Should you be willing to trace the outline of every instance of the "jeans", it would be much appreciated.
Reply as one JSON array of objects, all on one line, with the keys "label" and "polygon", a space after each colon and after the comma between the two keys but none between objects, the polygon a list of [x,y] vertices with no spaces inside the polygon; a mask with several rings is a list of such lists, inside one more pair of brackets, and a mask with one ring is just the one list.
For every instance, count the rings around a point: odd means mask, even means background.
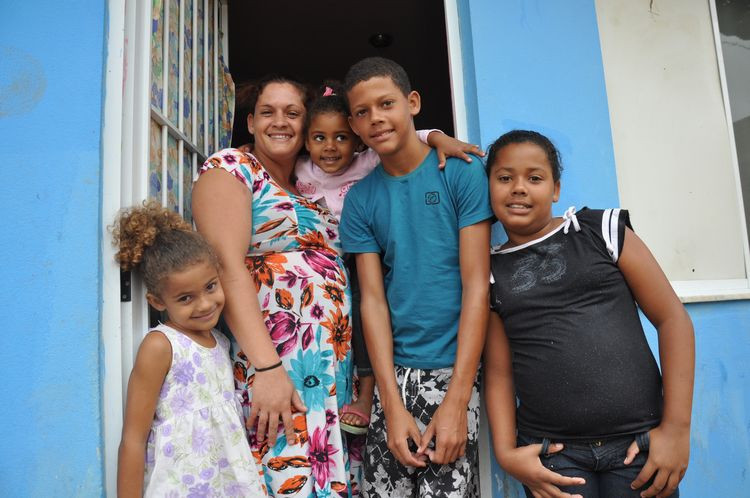
[{"label": "jeans", "polygon": [[[648,488],[652,483],[652,478],[640,490],[631,490],[630,485],[640,472],[647,461],[649,440],[647,432],[633,436],[616,437],[597,441],[551,441],[547,438],[530,437],[518,433],[517,440],[518,447],[533,444],[543,444],[540,460],[545,467],[559,474],[570,477],[583,477],[586,481],[585,485],[561,487],[563,492],[580,494],[585,498],[601,498],[640,497],[640,493]],[[628,448],[635,438],[637,440],[640,451],[628,466],[623,463]],[[565,444],[563,450],[555,453],[547,454],[546,449],[552,442]],[[532,495],[528,488],[524,487],[527,497],[531,498]],[[678,498],[680,490],[676,490],[672,496]]]}]

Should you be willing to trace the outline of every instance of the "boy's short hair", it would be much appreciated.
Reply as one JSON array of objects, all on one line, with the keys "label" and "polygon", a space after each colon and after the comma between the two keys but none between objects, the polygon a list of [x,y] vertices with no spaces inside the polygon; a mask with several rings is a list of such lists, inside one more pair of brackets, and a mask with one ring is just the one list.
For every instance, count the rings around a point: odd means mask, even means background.
[{"label": "boy's short hair", "polygon": [[349,68],[344,80],[344,90],[346,94],[357,84],[375,77],[389,77],[393,82],[402,92],[406,97],[411,91],[411,85],[407,74],[403,67],[394,61],[381,57],[370,57],[361,60]]}]

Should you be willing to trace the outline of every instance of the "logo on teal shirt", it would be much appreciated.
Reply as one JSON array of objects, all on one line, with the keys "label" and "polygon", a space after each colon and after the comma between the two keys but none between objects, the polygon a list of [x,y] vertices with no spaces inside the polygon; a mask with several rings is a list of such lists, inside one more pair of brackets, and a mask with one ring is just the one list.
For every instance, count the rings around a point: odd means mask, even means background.
[{"label": "logo on teal shirt", "polygon": [[431,192],[426,192],[425,195],[425,204],[428,205],[435,205],[440,203],[439,192],[433,191]]}]

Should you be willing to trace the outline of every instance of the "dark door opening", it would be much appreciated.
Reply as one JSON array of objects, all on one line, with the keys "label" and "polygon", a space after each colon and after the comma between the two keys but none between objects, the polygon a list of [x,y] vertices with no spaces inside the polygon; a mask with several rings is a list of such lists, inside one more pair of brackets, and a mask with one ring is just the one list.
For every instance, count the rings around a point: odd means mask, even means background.
[{"label": "dark door opening", "polygon": [[[432,0],[382,0],[378,2],[354,2],[343,0],[320,0],[316,2],[282,2],[239,1],[229,3],[229,66],[236,85],[252,81],[268,73],[279,73],[293,75],[303,81],[317,86],[325,79],[342,79],[350,65],[365,57],[378,56],[390,58],[402,65],[409,75],[412,86],[422,96],[422,110],[415,120],[417,129],[436,128],[455,136],[445,20],[444,2]],[[248,110],[237,108],[235,115],[232,145],[237,146],[251,141],[245,121]],[[370,38],[378,34],[391,36],[391,45],[378,49],[370,43]]]}]

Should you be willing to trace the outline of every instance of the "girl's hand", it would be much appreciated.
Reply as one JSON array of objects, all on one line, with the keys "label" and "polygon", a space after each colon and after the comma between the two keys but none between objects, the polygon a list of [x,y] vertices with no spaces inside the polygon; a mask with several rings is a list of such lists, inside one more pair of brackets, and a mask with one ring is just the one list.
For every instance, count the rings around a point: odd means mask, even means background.
[{"label": "girl's hand", "polygon": [[483,157],[484,153],[477,145],[469,144],[449,136],[437,131],[433,131],[427,136],[427,144],[436,149],[439,161],[438,166],[440,169],[444,169],[446,161],[446,157],[458,157],[471,164],[472,160],[468,153]]},{"label": "girl's hand", "polygon": [[[542,444],[533,444],[519,447],[508,450],[497,456],[503,469],[530,489],[534,498],[584,498],[578,494],[572,495],[560,490],[559,486],[572,486],[585,484],[585,479],[578,477],[566,477],[552,471],[543,466],[539,457],[542,448]],[[548,453],[555,453],[563,450],[563,445],[558,443],[549,445]]]},{"label": "girl's hand", "polygon": [[288,445],[295,444],[296,438],[294,431],[292,412],[306,412],[306,408],[284,368],[280,366],[271,370],[255,373],[252,389],[252,404],[247,423],[248,428],[254,426],[257,420],[256,438],[259,442],[263,441],[267,434],[269,447],[275,445],[277,437],[280,416],[283,423]]},{"label": "girl's hand", "polygon": [[[653,475],[654,481],[650,487],[641,493],[642,497],[655,497],[660,498],[672,495],[677,488],[687,469],[689,458],[689,430],[663,423],[649,432],[650,441],[648,458],[643,468],[631,485],[631,489],[640,489]],[[635,441],[629,447],[625,463],[629,464],[640,451]]]},{"label": "girl's hand", "polygon": [[410,449],[408,440],[411,439],[415,445],[419,443],[421,438],[421,433],[413,417],[403,406],[399,400],[393,408],[385,411],[387,434],[387,444],[388,448],[400,463],[406,466],[413,467],[426,467],[426,456],[422,456],[416,453],[412,453]]}]

